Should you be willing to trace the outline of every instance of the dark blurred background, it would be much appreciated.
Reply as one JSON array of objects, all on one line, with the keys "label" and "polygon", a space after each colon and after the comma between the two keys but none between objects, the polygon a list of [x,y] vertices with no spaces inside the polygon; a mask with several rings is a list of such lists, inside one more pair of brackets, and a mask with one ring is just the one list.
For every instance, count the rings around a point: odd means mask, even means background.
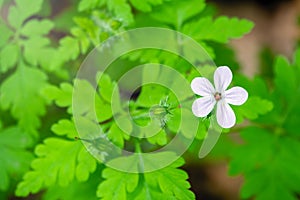
[{"label": "dark blurred background", "polygon": [[267,52],[273,55],[281,54],[291,58],[298,42],[300,33],[299,28],[300,0],[245,0],[241,1],[237,0],[209,0],[218,7],[220,14],[231,16],[243,17],[251,20],[255,23],[255,27],[252,32],[241,39],[233,41],[231,44],[236,51],[238,60],[243,68],[243,72],[250,76],[252,76],[262,71],[258,68],[261,64],[259,59],[261,55]]}]

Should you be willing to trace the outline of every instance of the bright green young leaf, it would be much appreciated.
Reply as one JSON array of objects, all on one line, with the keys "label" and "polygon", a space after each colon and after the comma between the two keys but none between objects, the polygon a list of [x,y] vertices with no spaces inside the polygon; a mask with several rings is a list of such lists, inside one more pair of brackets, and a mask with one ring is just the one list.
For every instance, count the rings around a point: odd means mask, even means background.
[{"label": "bright green young leaf", "polygon": [[1,31],[0,38],[0,48],[2,48],[12,36],[13,34],[12,30],[10,29],[4,24],[0,22],[0,33]]},{"label": "bright green young leaf", "polygon": [[167,143],[167,138],[166,133],[164,129],[160,129],[162,130],[160,131],[156,134],[154,136],[148,137],[147,138],[148,141],[152,144],[156,144],[162,146],[166,145]]},{"label": "bright green young leaf", "polygon": [[191,36],[195,39],[199,41],[204,40],[214,41],[216,42],[225,43],[229,41],[229,39],[238,38],[249,32],[253,28],[254,24],[248,20],[235,18],[230,18],[223,16],[219,17],[215,20],[211,17],[201,18],[197,21],[186,24],[183,29],[183,33]]},{"label": "bright green young leaf", "polygon": [[178,30],[180,30],[184,22],[189,19],[200,13],[205,7],[205,2],[202,0],[190,0],[186,1],[176,0],[163,5],[156,7],[150,15],[150,16],[159,21],[165,23],[174,27]]},{"label": "bright green young leaf", "polygon": [[12,127],[6,129],[0,130],[0,161],[1,165],[0,170],[0,190],[4,190],[8,189],[9,185],[12,180],[16,181],[20,178],[22,174],[28,170],[30,165],[30,162],[33,158],[33,154],[25,149],[32,146],[32,138],[27,134],[22,131],[16,127]]},{"label": "bright green young leaf", "polygon": [[138,97],[137,101],[137,105],[144,107],[148,107],[149,108],[155,105],[158,105],[160,101],[168,96],[168,90],[164,87],[153,84],[148,84],[150,85],[145,85],[143,86],[140,94]]},{"label": "bright green young leaf", "polygon": [[[74,22],[79,26],[77,27],[84,31],[86,35],[85,38],[87,37],[92,40],[94,45],[98,45],[100,41],[99,34],[101,31],[101,27],[97,26],[92,19],[87,18],[83,17],[75,17],[74,20]],[[80,40],[80,37],[77,35],[79,34],[74,33],[74,29],[73,32],[71,29],[71,32],[76,38]]]},{"label": "bright green young leaf", "polygon": [[[51,40],[44,35],[48,34],[54,25],[50,20],[40,20],[32,19],[27,22],[21,27],[20,34],[18,39],[23,51],[23,56],[26,61],[27,62],[34,66],[40,66],[44,69],[48,71],[55,71],[51,67],[51,63],[53,62],[54,56],[57,51],[52,48],[50,44]],[[59,72],[62,73],[62,71]]]},{"label": "bright green young leaf", "polygon": [[76,107],[77,113],[84,114],[85,112],[87,117],[93,117],[93,116],[96,111],[97,119],[101,122],[110,119],[112,116],[111,106],[110,103],[106,102],[99,96],[97,92],[88,81],[84,80],[77,79],[76,81],[75,79],[75,85],[76,89],[74,95],[73,103]]},{"label": "bright green young leaf", "polygon": [[[38,36],[34,36],[29,39],[22,42],[22,43],[24,47],[24,55],[23,55],[27,62],[29,62],[31,65],[36,66],[39,64],[45,64],[42,62],[46,60],[44,59],[52,59],[54,52],[48,51],[50,50],[46,47],[50,44],[50,40],[47,38]],[[44,66],[46,68],[50,66]],[[50,63],[49,61],[46,65]]]},{"label": "bright green young leaf", "polygon": [[103,4],[104,1],[102,0],[81,0],[78,6],[78,11],[82,12],[83,11],[91,10],[102,4]]},{"label": "bright green young leaf", "polygon": [[3,47],[0,52],[0,72],[5,72],[11,68],[15,66],[18,60],[20,52],[20,48],[15,44],[12,44],[12,43]]},{"label": "bright green young leaf", "polygon": [[130,198],[153,200],[159,197],[163,199],[195,199],[195,195],[189,190],[190,184],[186,180],[189,176],[183,171],[177,168],[182,166],[184,162],[183,159],[179,159],[169,166],[162,169],[147,173],[141,174],[135,174],[122,172],[114,170],[115,169],[108,168],[103,171],[103,176],[106,180],[100,184],[97,191],[97,195],[103,199],[132,199]]},{"label": "bright green young leaf", "polygon": [[78,40],[80,45],[81,53],[84,54],[86,53],[90,46],[90,40],[86,34],[82,29],[76,27],[72,29],[71,30],[72,35],[74,35]]},{"label": "bright green young leaf", "polygon": [[41,93],[47,100],[51,101],[55,101],[55,104],[60,107],[68,107],[68,112],[71,113],[72,105],[72,100],[73,86],[69,83],[61,83],[59,88],[55,86],[49,85],[46,86]]},{"label": "bright green young leaf", "polygon": [[169,195],[174,197],[177,199],[195,199],[195,195],[189,190],[190,186],[189,182],[185,180],[189,179],[188,178],[188,174],[184,171],[177,168],[184,164],[184,159],[180,159],[176,161],[171,165],[163,169],[148,173],[145,174],[145,178],[146,182],[151,183],[156,182],[159,187],[161,191],[161,193]]},{"label": "bright green young leaf", "polygon": [[109,10],[113,12],[116,17],[122,22],[124,22],[125,25],[131,25],[133,22],[133,14],[132,16],[130,5],[125,1],[127,0],[109,0],[111,1],[107,1],[107,5]]},{"label": "bright green young leaf", "polygon": [[133,192],[137,186],[138,184],[139,178],[139,174],[127,173],[126,173],[109,168],[107,168],[103,170],[102,175],[106,180],[101,183],[98,187],[97,192],[97,196],[104,200],[112,200],[127,199],[127,193]]},{"label": "bright green young leaf", "polygon": [[[61,136],[66,135],[68,138],[73,139],[79,135],[82,140],[86,141],[86,145],[87,151],[94,155],[98,156],[97,158],[102,161],[106,159],[107,154],[111,155],[119,152],[117,149],[113,149],[109,146],[111,141],[108,140],[107,135],[102,133],[98,134],[99,132],[99,125],[83,117],[79,119],[78,118],[76,127],[73,121],[67,119],[63,119],[58,122],[51,127],[51,129],[56,135]],[[85,159],[87,163],[90,163],[89,158],[84,155],[82,150],[81,154],[82,159]],[[82,174],[77,177],[83,176],[87,176],[89,173]],[[81,167],[85,167],[85,165],[81,165]],[[119,135],[116,132],[115,135]]]},{"label": "bright green young leaf", "polygon": [[96,74],[100,79],[99,81],[97,77],[98,85],[98,93],[99,93],[101,97],[101,102],[100,100],[98,104],[96,101],[96,105],[97,117],[99,121],[100,122],[104,121],[112,117],[112,109],[111,105],[115,106],[114,107],[114,111],[116,112],[120,112],[122,110],[121,105],[119,91],[118,85],[114,82],[113,82],[108,74],[100,73]]},{"label": "bright green young leaf", "polygon": [[152,6],[156,6],[161,4],[165,1],[168,1],[166,0],[130,0],[131,4],[137,9],[144,12],[148,12],[152,11]]},{"label": "bright green young leaf", "polygon": [[112,82],[110,76],[106,74],[100,73],[102,74],[98,74],[98,77],[102,76],[101,77],[98,84],[99,86],[99,92],[105,101],[110,102],[111,102],[113,92],[115,85],[116,84]]},{"label": "bright green young leaf", "polygon": [[59,51],[60,56],[61,56],[71,59],[69,60],[73,60],[76,59],[80,52],[78,41],[74,38],[70,37],[64,37],[64,38],[60,40],[60,44]]},{"label": "bright green young leaf", "polygon": [[74,87],[75,85],[76,89],[73,94],[74,98],[73,103],[76,108],[78,114],[91,113],[93,113],[95,109],[95,107],[96,106],[92,105],[96,97],[98,100],[100,96],[96,95],[96,91],[90,83],[86,80],[77,79],[75,80],[74,81]]},{"label": "bright green young leaf", "polygon": [[14,117],[18,120],[20,127],[27,131],[31,133],[35,133],[36,128],[40,126],[40,121],[39,117],[45,114],[45,100],[41,97],[40,92],[46,85],[47,76],[41,71],[37,69],[31,68],[21,64],[16,72],[6,79],[2,84],[0,88],[0,104],[3,109],[7,109],[11,108],[11,112]]},{"label": "bright green young leaf", "polygon": [[106,103],[103,99],[99,98],[96,98],[95,101],[95,108],[97,119],[99,122],[103,122],[111,118],[112,118],[112,111],[111,104],[107,102]]},{"label": "bright green young leaf", "polygon": [[32,170],[26,173],[23,178],[23,181],[19,183],[16,192],[16,196],[26,196],[30,193],[36,193],[45,187],[54,186],[52,185],[58,184],[61,186],[66,186],[74,180],[75,178],[79,181],[85,181],[89,179],[89,174],[95,171],[96,167],[96,161],[86,150],[80,141],[71,141],[62,139],[54,138],[47,138],[44,142],[44,144],[41,144],[36,147],[35,152],[38,157],[31,163]]},{"label": "bright green young leaf", "polygon": [[[111,142],[118,146],[122,148],[124,147],[124,140],[128,140],[130,136],[126,133],[122,131],[116,123],[113,123],[108,132],[107,135]],[[127,126],[131,126],[129,119],[127,125]]]},{"label": "bright green young leaf", "polygon": [[66,135],[68,138],[73,139],[78,135],[76,128],[73,121],[71,121],[67,119],[61,119],[60,121],[52,126],[51,129],[55,134],[59,136]]},{"label": "bright green young leaf", "polygon": [[42,6],[43,0],[34,0],[36,1],[28,0],[15,0],[16,6],[11,6],[9,10],[8,20],[13,27],[17,29],[20,28],[20,27],[24,21],[25,20],[32,15],[36,14],[41,8]]},{"label": "bright green young leaf", "polygon": [[71,37],[72,36],[67,36],[61,39],[60,38],[59,45],[60,45],[58,49],[53,56],[53,59],[49,68],[53,71],[59,71],[64,64],[64,63],[69,61],[74,60],[80,55],[80,43],[77,38]]},{"label": "bright green young leaf", "polygon": [[49,32],[54,26],[53,22],[52,22],[49,20],[31,20],[25,24],[21,29],[20,33],[26,36],[33,37],[31,36],[38,35],[44,35],[49,33]]}]

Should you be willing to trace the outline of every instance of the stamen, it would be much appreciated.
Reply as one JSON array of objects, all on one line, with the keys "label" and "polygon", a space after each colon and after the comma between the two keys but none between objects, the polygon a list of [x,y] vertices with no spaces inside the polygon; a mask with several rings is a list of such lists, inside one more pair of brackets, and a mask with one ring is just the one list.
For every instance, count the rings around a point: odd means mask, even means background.
[{"label": "stamen", "polygon": [[214,95],[215,100],[218,101],[222,98],[222,97],[221,93],[216,92]]}]

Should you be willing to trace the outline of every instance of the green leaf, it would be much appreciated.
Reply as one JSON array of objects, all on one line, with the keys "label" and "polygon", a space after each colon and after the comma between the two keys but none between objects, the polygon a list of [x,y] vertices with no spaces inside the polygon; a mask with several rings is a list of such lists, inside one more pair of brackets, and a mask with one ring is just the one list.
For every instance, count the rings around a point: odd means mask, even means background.
[{"label": "green leaf", "polygon": [[161,4],[165,1],[168,1],[166,0],[130,0],[131,4],[137,9],[144,12],[148,12],[152,11],[152,6],[156,6]]},{"label": "green leaf", "polygon": [[1,31],[0,38],[0,48],[4,46],[7,42],[13,35],[13,33],[4,23],[3,25],[0,21],[0,33]]},{"label": "green leaf", "polygon": [[[124,147],[124,140],[127,140],[131,137],[127,134],[130,134],[130,132],[128,133],[126,133],[122,130],[119,127],[116,123],[113,123],[110,128],[107,134],[107,135],[111,142],[118,146],[122,148]],[[126,121],[128,121],[126,125],[129,126],[129,129],[132,128],[129,120]]]},{"label": "green leaf", "polygon": [[58,123],[54,124],[51,128],[52,131],[59,136],[61,136],[65,135],[69,138],[74,139],[78,134],[75,126],[73,121],[71,121],[67,119],[61,119]]},{"label": "green leaf", "polygon": [[297,91],[297,86],[298,88],[296,74],[293,67],[291,67],[286,58],[280,56],[276,59],[275,64],[275,80],[276,90],[289,102],[293,102],[295,94]]},{"label": "green leaf", "polygon": [[[119,89],[117,84],[111,80],[110,76],[107,74],[101,72],[96,75],[98,83],[98,91],[101,97],[101,101],[100,99],[97,104],[97,101],[96,104],[97,117],[99,121],[100,122],[104,121],[112,117],[112,105],[114,105],[114,109],[117,113],[118,112],[122,111],[119,93]],[[114,93],[114,99],[112,98]]]},{"label": "green leaf", "polygon": [[[82,17],[74,17],[74,21],[86,34],[85,38],[86,37],[88,36],[93,42],[94,45],[98,45],[99,43],[99,33],[100,33],[102,28],[98,26],[95,25],[94,21],[88,18]],[[78,35],[73,33],[71,34],[76,35],[77,39],[78,37]],[[72,30],[71,31],[72,33]]]},{"label": "green leaf", "polygon": [[[74,84],[76,88],[75,93],[74,91],[73,105],[75,105],[78,114],[83,114],[85,113],[87,117],[93,117],[95,112],[96,112],[97,118],[99,122],[102,122],[107,120],[111,118],[112,116],[112,112],[110,102],[106,102],[99,96],[97,92],[88,81],[84,80],[76,79]],[[94,102],[96,104],[91,104]]]},{"label": "green leaf", "polygon": [[250,80],[249,78],[243,75],[238,75],[238,74],[234,76],[233,83],[234,85],[238,85],[244,88],[248,91],[250,97],[253,96],[257,96],[261,98],[268,99],[270,98],[270,93],[265,80],[262,78],[258,76],[257,76]]},{"label": "green leaf", "polygon": [[69,60],[73,60],[77,58],[80,52],[78,41],[75,38],[67,36],[60,40],[59,54],[61,54],[61,57],[65,57],[71,59]]},{"label": "green leaf", "polygon": [[99,98],[96,98],[95,101],[95,107],[97,119],[99,122],[103,122],[111,118],[112,118],[112,111],[111,104]]},{"label": "green leaf", "polygon": [[31,37],[37,35],[44,35],[49,33],[49,32],[54,26],[53,22],[52,22],[49,20],[30,20],[21,28],[20,33],[26,36]]},{"label": "green leaf", "polygon": [[80,45],[81,53],[84,54],[86,53],[90,46],[90,42],[89,38],[86,34],[82,29],[76,27],[76,28],[71,29],[72,36],[73,34],[78,40]]},{"label": "green leaf", "polygon": [[153,136],[149,137],[147,137],[147,140],[152,144],[156,144],[162,146],[167,144],[167,138],[166,133],[164,129],[161,129],[158,133]]},{"label": "green leaf", "polygon": [[59,88],[55,86],[51,85],[48,85],[42,90],[42,94],[47,100],[51,101],[55,101],[55,104],[60,107],[68,107],[68,112],[71,113],[72,105],[72,100],[73,86],[69,83],[61,83]]},{"label": "green leaf", "polygon": [[45,187],[53,186],[53,185],[57,184],[61,186],[66,186],[72,182],[75,178],[79,181],[84,181],[88,180],[90,174],[96,170],[96,161],[86,150],[82,144],[78,141],[71,141],[62,139],[54,138],[47,138],[44,142],[44,144],[41,144],[36,147],[35,152],[38,158],[34,159],[31,165],[32,170],[26,173],[23,178],[23,181],[18,184],[16,191],[16,196],[26,196],[30,193],[36,193]]},{"label": "green leaf", "polygon": [[85,182],[79,182],[75,180],[70,183],[67,187],[63,187],[56,185],[54,185],[47,189],[47,190],[43,195],[42,199],[45,200],[61,199],[66,200],[75,200],[73,199],[80,200],[97,200],[97,197],[95,192],[99,183],[101,175],[98,171],[97,169],[97,171],[91,175],[89,179]]},{"label": "green leaf", "polygon": [[197,21],[186,24],[183,29],[183,33],[187,34],[191,36],[195,39],[199,41],[206,40],[218,42],[223,43],[228,43],[229,39],[238,38],[251,31],[254,25],[253,23],[248,20],[235,18],[230,18],[223,16],[219,17],[215,20],[211,17],[201,18]]},{"label": "green leaf", "polygon": [[31,65],[36,66],[39,64],[42,64],[45,59],[52,59],[53,55],[54,52],[49,52],[49,49],[46,47],[50,44],[50,40],[47,38],[42,37],[38,36],[34,36],[27,40],[24,40],[22,43],[24,47],[24,57]]},{"label": "green leaf", "polygon": [[0,88],[0,104],[3,109],[11,108],[11,112],[14,117],[18,119],[18,123],[23,129],[32,133],[36,133],[36,128],[40,127],[40,122],[39,117],[45,114],[45,100],[41,97],[40,93],[41,89],[45,87],[47,78],[45,74],[41,71],[37,69],[31,68],[21,64],[16,72],[5,80],[2,84]]},{"label": "green leaf", "polygon": [[190,0],[186,1],[176,0],[163,5],[156,7],[150,15],[155,19],[159,21],[175,27],[177,29],[175,30],[180,30],[184,22],[189,19],[200,13],[205,8],[205,4],[204,0]]},{"label": "green leaf", "polygon": [[60,38],[59,45],[60,45],[58,49],[53,56],[53,59],[49,68],[54,71],[57,71],[61,69],[61,68],[64,64],[65,63],[69,61],[74,60],[80,55],[80,41],[77,40],[79,39],[69,36],[67,36],[61,39]]},{"label": "green leaf", "polygon": [[145,174],[145,181],[150,185],[154,186],[153,183],[156,183],[163,194],[175,197],[177,199],[195,199],[195,195],[189,190],[190,186],[190,184],[185,180],[189,178],[188,177],[187,173],[182,170],[178,169],[176,169],[184,164],[184,160],[183,159],[179,159],[169,166],[160,170],[148,173]]},{"label": "green leaf", "polygon": [[15,44],[9,44],[5,46],[4,46],[0,53],[0,71],[4,73],[11,68],[15,66],[17,62],[19,57],[20,51],[19,47]]},{"label": "green leaf", "polygon": [[260,97],[254,96],[250,96],[252,97],[249,97],[245,104],[244,104],[241,106],[234,107],[235,112],[236,110],[237,115],[241,115],[245,117],[246,118],[253,120],[259,117],[259,115],[263,115],[269,112],[273,109],[273,104],[272,102],[268,100],[262,99]]},{"label": "green leaf", "polygon": [[[232,150],[232,160],[230,163],[230,173],[233,174],[243,173],[245,176],[245,182],[241,191],[241,198],[250,198],[254,196],[258,199],[272,199],[276,200],[285,199],[297,199],[295,194],[300,192],[299,186],[300,178],[300,172],[297,167],[300,163],[298,159],[300,155],[300,142],[289,137],[275,135],[263,129],[257,128],[247,128],[241,132],[241,134],[246,143]],[[271,183],[269,184],[263,184],[265,183]]]},{"label": "green leaf", "polygon": [[107,74],[105,74],[101,73],[96,76],[100,77],[101,75],[101,77],[98,84],[99,86],[99,92],[105,101],[110,102],[111,102],[113,91],[116,84],[112,82],[110,76]]},{"label": "green leaf", "polygon": [[78,6],[78,11],[80,12],[88,10],[91,10],[95,8],[103,3],[103,0],[81,0]]},{"label": "green leaf", "polygon": [[195,195],[189,190],[190,184],[186,180],[188,176],[184,170],[176,169],[184,164],[183,159],[179,159],[169,166],[152,172],[141,174],[130,173],[122,172],[109,168],[105,169],[103,172],[103,176],[106,180],[101,183],[100,184],[97,191],[97,196],[106,199],[133,199],[131,198],[140,199],[195,199]]},{"label": "green leaf", "polygon": [[9,22],[13,27],[18,29],[27,18],[35,14],[40,10],[42,6],[43,0],[34,0],[36,1],[28,0],[15,0],[16,6],[11,6],[9,10],[8,20]]},{"label": "green leaf", "polygon": [[112,200],[127,199],[127,193],[133,192],[137,186],[138,184],[139,176],[138,174],[130,173],[126,173],[109,168],[107,168],[103,170],[102,177],[106,179],[107,179],[100,184],[97,190],[97,196],[103,199],[104,200]]},{"label": "green leaf", "polygon": [[166,98],[164,97],[168,96],[168,91],[165,87],[158,85],[153,84],[143,85],[141,92],[138,97],[136,104],[142,107],[146,107],[150,108],[151,106],[158,105],[161,99]]},{"label": "green leaf", "polygon": [[0,131],[0,161],[1,165],[0,170],[0,190],[7,190],[11,181],[15,181],[20,179],[23,173],[25,173],[29,168],[30,162],[33,158],[33,154],[26,150],[29,147],[31,147],[33,142],[31,137],[27,134],[22,131],[17,127],[11,127]]},{"label": "green leaf", "polygon": [[109,0],[111,1],[107,1],[107,6],[109,10],[113,12],[116,17],[127,26],[128,25],[132,24],[134,20],[133,21],[133,16],[131,12],[131,9],[129,5],[126,1],[127,0]]}]

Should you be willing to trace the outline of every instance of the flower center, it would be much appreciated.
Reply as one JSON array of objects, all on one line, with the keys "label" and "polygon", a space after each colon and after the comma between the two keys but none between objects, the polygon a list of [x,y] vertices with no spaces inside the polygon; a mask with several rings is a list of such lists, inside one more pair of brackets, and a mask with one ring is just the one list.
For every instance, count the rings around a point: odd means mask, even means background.
[{"label": "flower center", "polygon": [[218,101],[222,98],[222,97],[221,93],[217,92],[214,94],[214,97],[217,102]]}]

